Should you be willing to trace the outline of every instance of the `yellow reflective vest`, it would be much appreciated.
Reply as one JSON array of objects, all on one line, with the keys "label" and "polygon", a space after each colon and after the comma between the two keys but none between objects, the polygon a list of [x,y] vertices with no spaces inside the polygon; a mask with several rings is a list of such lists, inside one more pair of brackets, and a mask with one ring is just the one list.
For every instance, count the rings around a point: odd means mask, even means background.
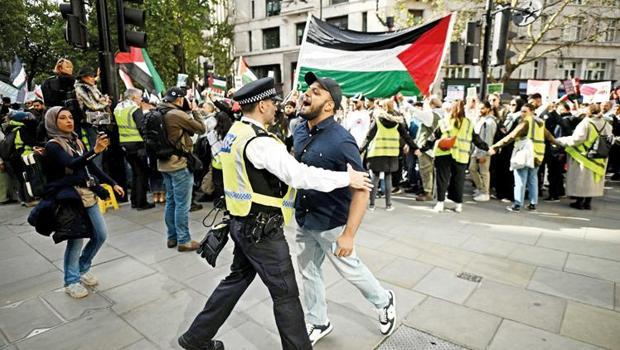
[{"label": "yellow reflective vest", "polygon": [[119,132],[119,143],[140,142],[144,142],[140,134],[137,126],[134,120],[132,114],[139,108],[136,106],[131,104],[121,108],[115,109],[114,113]]},{"label": "yellow reflective vest", "polygon": [[588,128],[589,126],[588,136],[585,142],[578,146],[571,146],[565,148],[566,153],[570,155],[573,159],[589,170],[593,172],[595,182],[599,182],[605,175],[607,162],[607,158],[588,158],[587,153],[598,138],[599,134],[595,126],[590,122]]},{"label": "yellow reflective vest", "polygon": [[440,128],[442,132],[441,139],[456,136],[456,140],[454,146],[448,150],[443,150],[438,147],[439,140],[436,141],[434,152],[435,157],[450,154],[456,162],[466,164],[469,162],[473,133],[473,125],[469,119],[463,118],[460,128],[457,128],[455,124],[455,119],[451,118],[448,120],[444,118],[440,122]]},{"label": "yellow reflective vest", "polygon": [[21,136],[21,129],[24,125],[23,123],[11,120],[8,124],[15,127],[13,130],[16,134],[15,135],[14,146],[15,144],[15,149],[21,156],[25,156],[29,155],[33,153],[33,148],[30,146],[25,144]]},{"label": "yellow reflective vest", "polygon": [[[249,214],[253,203],[271,207],[280,208],[286,224],[290,222],[293,213],[294,207],[295,190],[289,187],[286,193],[282,198],[269,196],[255,192],[252,188],[246,167],[245,149],[248,142],[257,136],[257,132],[249,125],[240,121],[236,121],[232,126],[224,140],[224,145],[218,155],[222,166],[225,197],[227,208],[232,216],[244,217]],[[269,137],[272,137],[280,142],[275,135],[269,133]]]},{"label": "yellow reflective vest", "polygon": [[375,116],[375,123],[377,127],[377,132],[374,138],[370,143],[367,157],[370,158],[383,156],[394,157],[398,157],[399,153],[400,143],[399,145],[400,136],[398,132],[398,124],[391,128],[385,127],[380,121],[379,117]]},{"label": "yellow reflective vest", "polygon": [[[535,122],[534,117],[529,116],[525,118],[528,123],[528,134],[527,138],[532,139],[536,165],[537,164],[540,165],[543,161],[545,153],[545,127],[544,123],[539,124]],[[523,139],[522,137],[518,139]]]}]

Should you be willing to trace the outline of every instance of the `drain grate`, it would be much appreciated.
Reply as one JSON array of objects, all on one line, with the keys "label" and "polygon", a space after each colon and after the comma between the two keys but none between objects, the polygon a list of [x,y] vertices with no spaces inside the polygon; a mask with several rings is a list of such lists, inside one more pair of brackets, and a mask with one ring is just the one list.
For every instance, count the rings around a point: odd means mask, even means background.
[{"label": "drain grate", "polygon": [[375,350],[467,350],[465,348],[438,338],[410,327],[405,326],[401,326]]},{"label": "drain grate", "polygon": [[457,277],[462,279],[477,283],[478,283],[482,280],[482,276],[477,275],[470,273],[465,272],[461,272],[457,274]]}]

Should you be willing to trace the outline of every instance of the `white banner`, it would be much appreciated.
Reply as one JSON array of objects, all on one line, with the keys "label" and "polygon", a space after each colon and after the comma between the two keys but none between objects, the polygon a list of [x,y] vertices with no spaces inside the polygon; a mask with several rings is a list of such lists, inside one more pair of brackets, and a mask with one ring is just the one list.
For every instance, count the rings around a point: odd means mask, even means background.
[{"label": "white banner", "polygon": [[606,81],[604,82],[598,82],[594,83],[582,84],[580,88],[581,95],[583,96],[583,103],[596,103],[605,102],[610,100],[611,90],[611,81]]},{"label": "white banner", "polygon": [[550,101],[557,100],[558,96],[558,89],[561,84],[560,80],[528,80],[527,85],[527,95],[538,93],[542,96],[543,104]]}]

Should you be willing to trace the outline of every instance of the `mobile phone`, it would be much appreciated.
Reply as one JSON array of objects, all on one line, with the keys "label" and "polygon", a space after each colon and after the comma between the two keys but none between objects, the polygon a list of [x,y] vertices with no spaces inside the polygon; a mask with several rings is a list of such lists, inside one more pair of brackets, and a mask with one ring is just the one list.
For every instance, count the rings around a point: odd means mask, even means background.
[{"label": "mobile phone", "polygon": [[103,131],[99,131],[98,134],[99,137],[103,137],[106,138],[109,136]]}]

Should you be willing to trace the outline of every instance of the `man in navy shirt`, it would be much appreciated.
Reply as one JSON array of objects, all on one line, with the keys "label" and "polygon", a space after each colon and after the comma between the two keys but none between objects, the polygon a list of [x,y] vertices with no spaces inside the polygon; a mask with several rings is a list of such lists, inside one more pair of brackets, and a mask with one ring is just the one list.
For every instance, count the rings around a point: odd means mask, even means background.
[{"label": "man in navy shirt", "polygon": [[[326,193],[310,190],[300,190],[297,195],[295,207],[298,226],[296,240],[299,249],[298,264],[302,277],[308,334],[313,345],[333,329],[328,317],[324,283],[321,266],[326,256],[343,277],[355,285],[360,291],[378,310],[381,334],[388,335],[394,330],[395,312],[394,293],[382,287],[374,276],[356,255],[354,248],[354,239],[366,209],[368,200],[368,190],[350,190],[345,188]],[[357,171],[364,170],[357,144],[353,136],[334,120],[333,115],[340,106],[342,96],[340,87],[334,79],[320,78],[310,71],[305,76],[305,80],[309,87],[303,96],[300,114],[307,122],[300,123],[294,131],[294,141],[295,157],[301,162],[311,166],[337,171],[344,171],[349,163]]]}]

